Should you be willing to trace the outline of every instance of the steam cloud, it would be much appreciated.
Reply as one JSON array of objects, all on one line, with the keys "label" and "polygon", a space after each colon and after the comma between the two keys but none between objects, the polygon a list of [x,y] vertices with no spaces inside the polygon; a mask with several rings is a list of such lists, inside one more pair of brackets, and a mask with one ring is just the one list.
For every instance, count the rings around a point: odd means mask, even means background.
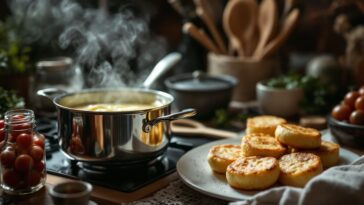
[{"label": "steam cloud", "polygon": [[[36,1],[32,0],[11,0],[9,3],[12,13],[17,24],[22,26],[22,31],[23,39],[28,43],[35,43],[46,45],[57,39],[58,44],[62,49],[66,49],[73,52],[73,59],[82,69],[87,87],[104,87],[135,86],[143,80],[150,71],[145,68],[149,68],[166,53],[166,43],[164,39],[151,34],[148,27],[151,13],[149,9],[138,13],[138,9],[135,5],[143,6],[148,1],[135,1],[123,4],[115,14],[108,14],[97,8],[84,8],[79,4],[72,0],[40,0]],[[151,8],[150,2],[147,7]]]}]

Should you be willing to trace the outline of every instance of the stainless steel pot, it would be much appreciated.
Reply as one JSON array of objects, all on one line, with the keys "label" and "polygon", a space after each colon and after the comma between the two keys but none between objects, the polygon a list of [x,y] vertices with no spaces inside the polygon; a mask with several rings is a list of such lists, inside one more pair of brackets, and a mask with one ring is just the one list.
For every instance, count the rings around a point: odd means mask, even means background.
[{"label": "stainless steel pot", "polygon": [[[52,98],[58,112],[58,129],[59,141],[61,149],[68,157],[80,161],[94,163],[136,163],[149,161],[154,159],[163,154],[167,148],[171,136],[170,121],[195,115],[195,109],[188,109],[175,113],[171,114],[171,105],[174,99],[170,94],[164,92],[139,88],[122,88],[120,89],[91,89],[78,92],[61,94],[56,89],[51,89],[38,91],[38,94]],[[91,111],[76,109],[77,106],[96,103],[111,103],[126,104],[131,103],[151,105],[156,105],[149,109],[126,111]]]}]

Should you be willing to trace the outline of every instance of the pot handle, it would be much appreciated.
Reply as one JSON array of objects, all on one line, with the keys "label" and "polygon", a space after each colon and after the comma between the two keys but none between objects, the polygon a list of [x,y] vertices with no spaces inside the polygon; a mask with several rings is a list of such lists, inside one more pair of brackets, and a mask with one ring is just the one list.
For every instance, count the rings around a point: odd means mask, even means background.
[{"label": "pot handle", "polygon": [[37,91],[37,95],[48,98],[49,100],[53,101],[54,98],[62,94],[66,94],[67,92],[64,90],[57,88],[47,88],[45,89],[39,90]]},{"label": "pot handle", "polygon": [[156,80],[169,70],[171,68],[174,66],[181,60],[182,56],[181,54],[177,52],[174,52],[169,54],[160,60],[155,66],[152,71],[143,83],[142,87],[144,88],[148,88],[148,89],[154,84]]},{"label": "pot handle", "polygon": [[196,110],[192,108],[188,108],[178,112],[163,116],[156,118],[150,121],[145,121],[143,125],[143,130],[144,132],[149,133],[154,125],[160,122],[165,121],[169,121],[186,118],[191,117],[197,114]]}]

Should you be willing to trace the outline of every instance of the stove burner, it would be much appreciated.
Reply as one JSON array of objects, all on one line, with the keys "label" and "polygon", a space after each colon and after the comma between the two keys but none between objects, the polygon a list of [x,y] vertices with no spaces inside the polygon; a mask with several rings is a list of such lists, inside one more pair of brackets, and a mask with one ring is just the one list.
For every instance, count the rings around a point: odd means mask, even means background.
[{"label": "stove burner", "polygon": [[185,137],[173,136],[168,148],[163,156],[161,156],[150,162],[142,164],[124,165],[126,164],[108,164],[107,166],[103,165],[86,163],[68,159],[59,149],[57,131],[57,125],[56,120],[42,119],[37,119],[37,131],[45,135],[46,139],[46,162],[47,172],[51,174],[76,179],[84,180],[93,184],[110,188],[124,192],[132,192],[157,180],[174,172],[176,168],[176,164],[179,158],[185,153],[192,148],[211,141],[214,139],[212,139],[193,137]]},{"label": "stove burner", "polygon": [[89,176],[96,175],[112,174],[135,173],[139,173],[144,172],[145,174],[148,170],[153,169],[157,170],[160,172],[168,171],[169,160],[168,160],[167,156],[164,155],[157,158],[147,163],[127,164],[129,165],[119,164],[106,164],[108,165],[101,164],[97,164],[81,162],[79,164],[80,168],[82,168],[86,174],[91,175]]}]

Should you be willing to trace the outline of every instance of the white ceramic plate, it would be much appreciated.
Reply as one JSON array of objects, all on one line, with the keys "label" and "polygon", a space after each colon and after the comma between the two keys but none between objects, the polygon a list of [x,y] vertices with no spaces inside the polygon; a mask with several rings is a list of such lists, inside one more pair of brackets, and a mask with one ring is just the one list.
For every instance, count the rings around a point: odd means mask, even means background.
[{"label": "white ceramic plate", "polygon": [[[177,164],[177,171],[179,175],[183,182],[193,189],[210,196],[230,201],[235,201],[244,199],[255,194],[260,191],[246,191],[235,189],[229,186],[226,180],[225,175],[219,174],[214,173],[209,166],[207,160],[207,156],[210,148],[215,145],[220,144],[240,144],[240,138],[238,139],[228,139],[215,141],[198,147],[190,151],[184,155],[180,158]],[[340,160],[339,164],[349,164],[360,156],[348,150],[341,148],[340,151]]]}]

